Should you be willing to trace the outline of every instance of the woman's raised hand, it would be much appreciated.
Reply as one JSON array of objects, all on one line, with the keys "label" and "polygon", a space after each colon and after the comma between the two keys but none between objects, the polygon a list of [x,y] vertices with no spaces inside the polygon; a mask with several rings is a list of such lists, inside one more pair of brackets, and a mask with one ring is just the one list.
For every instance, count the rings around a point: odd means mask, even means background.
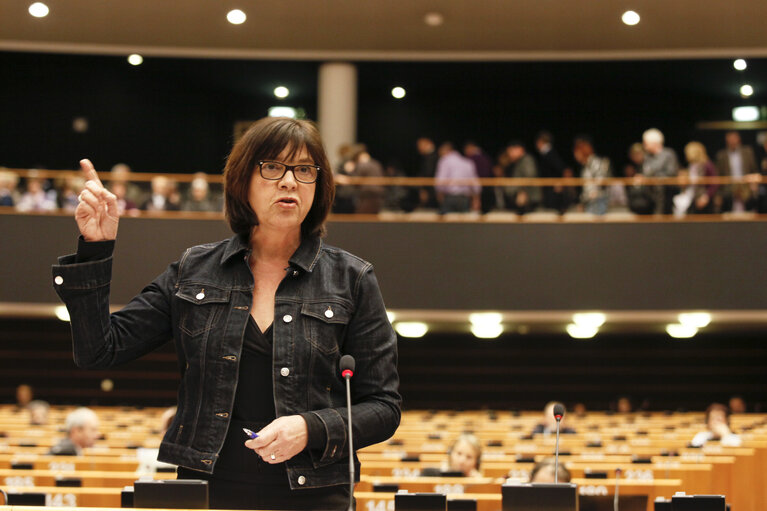
[{"label": "woman's raised hand", "polygon": [[86,181],[85,186],[79,197],[80,201],[75,211],[75,218],[81,234],[86,241],[97,241],[114,240],[117,235],[119,216],[116,196],[105,188],[99,178],[92,163],[88,159],[79,161]]}]

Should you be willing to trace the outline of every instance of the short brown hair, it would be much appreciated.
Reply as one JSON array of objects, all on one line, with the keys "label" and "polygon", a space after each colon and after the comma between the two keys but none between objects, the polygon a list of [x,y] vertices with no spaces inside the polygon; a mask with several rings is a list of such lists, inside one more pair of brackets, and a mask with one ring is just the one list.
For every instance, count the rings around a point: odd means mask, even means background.
[{"label": "short brown hair", "polygon": [[258,219],[248,200],[251,178],[259,161],[277,158],[285,149],[289,149],[291,157],[305,147],[316,165],[321,168],[317,178],[314,199],[310,210],[302,224],[301,229],[303,235],[325,235],[324,225],[333,203],[335,189],[330,165],[317,126],[311,121],[277,117],[267,117],[255,122],[235,144],[228,158],[224,171],[225,217],[232,231],[237,234],[248,235],[254,225],[258,225]]},{"label": "short brown hair", "polygon": [[724,413],[726,422],[729,426],[730,418],[730,412],[729,408],[725,405],[720,403],[713,403],[709,405],[705,412],[705,421],[708,425],[709,418],[712,412],[716,411],[720,411]]}]

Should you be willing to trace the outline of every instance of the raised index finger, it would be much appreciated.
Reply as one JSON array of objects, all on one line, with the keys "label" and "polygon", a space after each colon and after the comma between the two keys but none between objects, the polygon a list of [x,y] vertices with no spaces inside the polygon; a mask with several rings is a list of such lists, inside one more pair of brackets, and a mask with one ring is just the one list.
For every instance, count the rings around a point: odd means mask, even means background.
[{"label": "raised index finger", "polygon": [[86,181],[90,180],[94,181],[100,185],[103,186],[92,163],[89,159],[80,159],[80,165],[84,175]]}]

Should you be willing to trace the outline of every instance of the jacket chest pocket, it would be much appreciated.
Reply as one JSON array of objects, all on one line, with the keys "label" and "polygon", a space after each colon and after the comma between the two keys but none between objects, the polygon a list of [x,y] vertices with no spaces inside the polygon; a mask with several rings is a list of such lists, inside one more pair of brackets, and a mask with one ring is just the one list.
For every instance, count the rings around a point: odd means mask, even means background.
[{"label": "jacket chest pocket", "polygon": [[228,308],[229,299],[232,291],[203,284],[182,284],[175,295],[180,299],[180,329],[185,333],[193,337],[203,334],[212,328],[221,316],[224,310]]},{"label": "jacket chest pocket", "polygon": [[339,346],[342,340],[346,326],[349,322],[351,317],[351,308],[343,303],[326,301],[306,303],[302,305],[301,311],[304,327],[304,335],[311,344],[324,354],[332,354],[339,351]]}]

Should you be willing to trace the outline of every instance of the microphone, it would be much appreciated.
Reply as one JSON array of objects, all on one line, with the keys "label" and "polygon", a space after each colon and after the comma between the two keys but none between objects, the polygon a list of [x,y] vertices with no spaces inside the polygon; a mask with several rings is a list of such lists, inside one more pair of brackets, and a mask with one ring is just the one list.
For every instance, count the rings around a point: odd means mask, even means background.
[{"label": "microphone", "polygon": [[355,364],[355,359],[350,355],[345,355],[341,357],[339,364],[342,376],[346,382],[346,394],[347,404],[348,426],[349,463],[350,487],[350,491],[348,511],[354,511],[353,500],[355,479],[352,432],[352,407],[350,389],[350,380],[354,374]]},{"label": "microphone", "polygon": [[559,461],[558,463],[559,449],[560,424],[565,412],[565,407],[560,402],[554,405],[553,411],[553,415],[556,420],[557,425],[556,434],[555,457],[555,484],[558,483],[558,475]]}]

